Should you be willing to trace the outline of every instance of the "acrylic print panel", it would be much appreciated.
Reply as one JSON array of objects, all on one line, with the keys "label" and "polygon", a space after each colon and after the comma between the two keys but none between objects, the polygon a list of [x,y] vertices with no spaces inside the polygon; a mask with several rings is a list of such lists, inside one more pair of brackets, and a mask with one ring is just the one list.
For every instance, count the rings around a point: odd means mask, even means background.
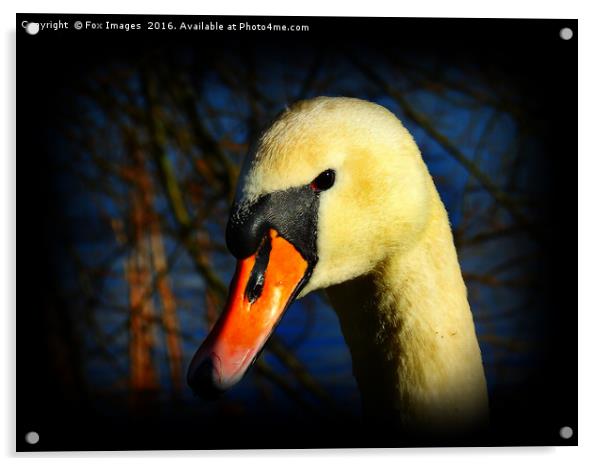
[{"label": "acrylic print panel", "polygon": [[17,320],[17,450],[66,450],[571,445],[577,444],[575,253],[576,107],[577,21],[380,18],[121,16],[18,14],[18,56],[19,276]]}]

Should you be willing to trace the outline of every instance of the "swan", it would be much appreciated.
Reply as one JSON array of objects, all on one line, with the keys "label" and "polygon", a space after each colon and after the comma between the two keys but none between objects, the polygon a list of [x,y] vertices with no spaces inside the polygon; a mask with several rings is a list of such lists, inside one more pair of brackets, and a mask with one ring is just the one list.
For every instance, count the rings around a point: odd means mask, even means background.
[{"label": "swan", "polygon": [[488,417],[488,397],[481,354],[450,228],[447,213],[415,141],[396,116],[379,104],[348,97],[320,97],[296,103],[281,113],[259,139],[243,164],[226,232],[227,247],[238,260],[225,309],[191,361],[187,381],[195,392],[208,397],[232,387],[246,373],[292,300],[324,288],[340,321],[342,333],[351,353],[353,370],[361,395],[363,412],[368,421],[392,423],[409,432],[438,434],[476,431],[486,425]]}]

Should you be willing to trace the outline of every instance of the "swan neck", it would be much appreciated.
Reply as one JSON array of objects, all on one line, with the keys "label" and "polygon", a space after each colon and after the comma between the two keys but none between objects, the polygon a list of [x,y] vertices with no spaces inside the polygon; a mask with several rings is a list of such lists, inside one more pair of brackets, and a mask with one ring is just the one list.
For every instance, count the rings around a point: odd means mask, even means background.
[{"label": "swan neck", "polygon": [[439,200],[438,209],[424,234],[410,250],[391,255],[372,273],[328,289],[328,294],[339,318],[343,334],[351,352],[354,373],[361,393],[365,416],[381,424],[384,422],[414,429],[433,430],[481,425],[487,414],[487,395],[480,351],[446,213]]}]

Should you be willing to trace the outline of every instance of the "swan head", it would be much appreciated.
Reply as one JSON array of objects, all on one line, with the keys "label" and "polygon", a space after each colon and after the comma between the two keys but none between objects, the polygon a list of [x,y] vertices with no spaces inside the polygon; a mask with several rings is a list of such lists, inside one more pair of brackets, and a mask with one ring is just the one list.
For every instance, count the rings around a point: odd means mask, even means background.
[{"label": "swan head", "polygon": [[214,394],[229,388],[241,378],[254,360],[292,300],[313,291],[341,283],[369,273],[390,255],[412,247],[424,232],[431,210],[431,179],[413,138],[396,117],[382,106],[358,99],[321,97],[298,103],[283,112],[262,135],[247,157],[242,170],[226,233],[227,246],[238,261],[225,310],[194,358],[189,369],[188,380],[192,388],[202,395]]}]

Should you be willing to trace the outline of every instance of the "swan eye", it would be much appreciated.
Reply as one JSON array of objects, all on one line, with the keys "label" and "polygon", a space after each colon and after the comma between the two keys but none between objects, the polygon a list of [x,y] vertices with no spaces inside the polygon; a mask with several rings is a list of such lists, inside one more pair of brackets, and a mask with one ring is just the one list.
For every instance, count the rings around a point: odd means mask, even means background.
[{"label": "swan eye", "polygon": [[335,179],[335,170],[329,169],[323,172],[319,175],[311,182],[310,186],[315,192],[319,192],[324,191],[332,187],[334,183]]}]

